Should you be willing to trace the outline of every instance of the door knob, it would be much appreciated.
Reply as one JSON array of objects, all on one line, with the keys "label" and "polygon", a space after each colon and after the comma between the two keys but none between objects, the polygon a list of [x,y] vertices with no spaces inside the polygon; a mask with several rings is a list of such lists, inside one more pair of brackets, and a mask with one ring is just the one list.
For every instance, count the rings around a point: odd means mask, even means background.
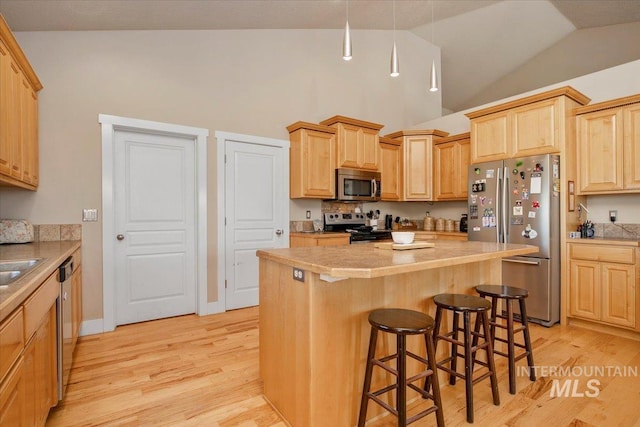
[{"label": "door knob", "polygon": [[275,232],[277,236],[278,234],[278,236],[283,234],[283,230],[281,229],[276,229]]},{"label": "door knob", "polygon": [[118,241],[124,240],[124,235],[122,234],[118,234],[116,237]]}]

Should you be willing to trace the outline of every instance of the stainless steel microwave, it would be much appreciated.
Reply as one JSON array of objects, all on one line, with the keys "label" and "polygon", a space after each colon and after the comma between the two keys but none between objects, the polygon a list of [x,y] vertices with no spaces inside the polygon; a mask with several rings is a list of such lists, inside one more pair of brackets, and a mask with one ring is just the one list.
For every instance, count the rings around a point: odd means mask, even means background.
[{"label": "stainless steel microwave", "polygon": [[346,201],[379,201],[381,192],[381,174],[378,172],[366,171],[351,169],[336,169],[336,199]]}]

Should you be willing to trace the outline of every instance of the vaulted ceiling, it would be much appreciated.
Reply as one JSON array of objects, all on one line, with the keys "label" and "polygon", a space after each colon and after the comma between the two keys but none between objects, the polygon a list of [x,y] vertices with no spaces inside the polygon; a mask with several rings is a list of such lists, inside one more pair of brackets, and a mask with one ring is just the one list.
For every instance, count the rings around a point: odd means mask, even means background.
[{"label": "vaulted ceiling", "polygon": [[[471,98],[575,31],[583,29],[636,22],[640,22],[640,0],[397,0],[395,4],[396,29],[410,31],[441,48],[442,62],[442,107],[453,111],[463,108]],[[0,12],[14,31],[152,30],[207,29],[343,29],[347,10],[351,29],[393,29],[393,2],[388,0],[167,0],[160,1],[141,0],[1,0]],[[357,38],[353,35],[354,58],[358,55]]]}]

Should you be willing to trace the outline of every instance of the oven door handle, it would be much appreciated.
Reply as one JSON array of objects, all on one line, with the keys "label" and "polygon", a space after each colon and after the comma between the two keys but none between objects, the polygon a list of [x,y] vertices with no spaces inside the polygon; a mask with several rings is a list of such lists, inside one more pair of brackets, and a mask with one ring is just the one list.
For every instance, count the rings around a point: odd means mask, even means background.
[{"label": "oven door handle", "polygon": [[540,265],[540,261],[528,261],[524,260],[508,259],[504,258],[503,261],[505,262],[521,264],[536,265]]}]

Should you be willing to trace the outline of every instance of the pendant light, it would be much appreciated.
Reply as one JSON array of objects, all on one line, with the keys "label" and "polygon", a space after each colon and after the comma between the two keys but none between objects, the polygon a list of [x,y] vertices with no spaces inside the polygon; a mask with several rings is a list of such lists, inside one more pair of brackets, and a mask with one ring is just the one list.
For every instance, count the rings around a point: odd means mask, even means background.
[{"label": "pendant light", "polygon": [[390,76],[395,77],[399,76],[399,62],[397,53],[396,40],[395,33],[396,33],[395,10],[395,0],[392,2],[393,8],[393,46],[391,55],[390,70]]},{"label": "pendant light", "polygon": [[[430,80],[429,78],[430,84],[429,91],[433,92],[437,92],[439,90],[438,85],[437,72],[436,68],[435,59],[433,59],[430,74]],[[434,44],[434,0],[432,0],[431,4],[432,12],[432,35],[431,33],[432,44]]]},{"label": "pendant light", "polygon": [[346,5],[346,22],[344,35],[343,42],[343,60],[348,61],[352,59],[352,45],[351,41],[349,24],[348,19],[349,5],[347,0]]}]

